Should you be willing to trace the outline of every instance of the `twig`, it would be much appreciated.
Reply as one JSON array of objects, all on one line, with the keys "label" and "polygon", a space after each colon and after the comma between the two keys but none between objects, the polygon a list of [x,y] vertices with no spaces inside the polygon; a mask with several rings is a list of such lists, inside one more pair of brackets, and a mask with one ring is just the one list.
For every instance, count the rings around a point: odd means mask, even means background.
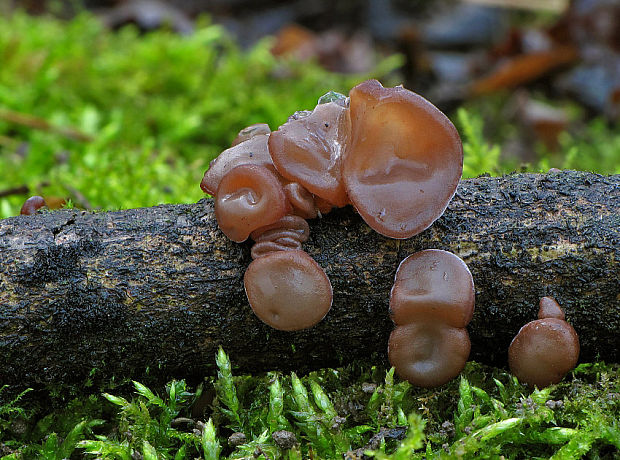
[{"label": "twig", "polygon": [[74,128],[56,126],[44,119],[28,114],[21,113],[5,109],[0,109],[0,119],[7,122],[62,135],[72,139],[85,142],[89,142],[93,140],[92,137]]}]

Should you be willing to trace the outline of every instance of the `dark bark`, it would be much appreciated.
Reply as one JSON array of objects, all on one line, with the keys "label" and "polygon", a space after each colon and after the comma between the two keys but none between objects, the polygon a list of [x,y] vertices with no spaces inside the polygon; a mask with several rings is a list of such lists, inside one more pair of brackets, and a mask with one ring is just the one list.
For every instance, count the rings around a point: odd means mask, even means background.
[{"label": "dark bark", "polygon": [[329,275],[334,288],[334,304],[328,316],[315,328],[294,333],[271,330],[254,317],[246,301],[242,281],[249,259],[250,244],[233,244],[218,231],[210,199],[191,205],[170,205],[114,212],[96,213],[68,210],[0,220],[0,384],[79,383],[95,368],[95,377],[130,377],[149,382],[177,377],[198,377],[213,373],[216,348],[222,345],[240,372],[276,369],[304,371],[325,366],[337,366],[357,360],[384,363],[387,339],[393,327],[387,313],[390,288],[399,262],[410,253],[427,248],[445,249],[460,255],[471,269],[476,285],[476,311],[468,329],[472,340],[472,359],[504,366],[509,342],[523,324],[536,318],[539,297],[556,296],[581,338],[582,362],[599,358],[618,363],[620,320],[620,175],[605,177],[589,173],[567,172],[543,175],[523,174],[497,178],[483,177],[462,182],[446,213],[430,229],[409,240],[393,240],[380,236],[365,225],[350,206],[311,222],[311,238],[304,246]]}]

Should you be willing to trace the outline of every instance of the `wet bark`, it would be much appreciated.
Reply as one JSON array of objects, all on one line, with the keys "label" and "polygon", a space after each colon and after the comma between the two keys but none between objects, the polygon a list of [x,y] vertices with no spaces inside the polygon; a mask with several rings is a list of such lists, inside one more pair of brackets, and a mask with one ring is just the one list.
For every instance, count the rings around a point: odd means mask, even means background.
[{"label": "wet bark", "polygon": [[131,377],[147,383],[176,377],[197,378],[214,373],[214,355],[221,344],[241,373],[276,369],[304,371],[358,361],[385,363],[386,343],[393,326],[387,314],[389,294],[395,271],[402,258],[424,248],[438,248],[455,252],[470,266],[476,285],[476,310],[469,328],[473,360],[505,366],[508,344],[522,325],[536,317],[538,298],[554,295],[581,337],[582,362],[598,358],[617,363],[620,357],[620,176],[603,176],[575,171],[543,175],[521,174],[498,178],[482,177],[462,182],[446,213],[431,228],[408,240],[392,240],[374,233],[349,206],[311,222],[311,239],[303,246],[327,272],[334,289],[334,304],[328,316],[314,329],[296,332],[278,332],[262,324],[250,311],[243,289],[243,273],[250,262],[249,243],[233,244],[218,231],[211,201],[102,213],[67,210],[0,220],[0,383],[26,385],[50,383],[78,383],[87,378]]}]

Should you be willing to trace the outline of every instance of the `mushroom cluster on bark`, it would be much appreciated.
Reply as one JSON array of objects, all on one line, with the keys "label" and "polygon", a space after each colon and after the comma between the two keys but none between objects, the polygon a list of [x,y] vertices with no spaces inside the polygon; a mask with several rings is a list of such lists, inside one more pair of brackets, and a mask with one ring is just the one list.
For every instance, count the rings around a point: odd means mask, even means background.
[{"label": "mushroom cluster on bark", "polygon": [[313,111],[297,111],[277,131],[271,132],[266,124],[253,125],[241,131],[231,146],[212,161],[201,183],[201,189],[215,197],[215,213],[221,230],[234,242],[243,242],[249,237],[256,242],[251,251],[253,260],[244,277],[246,293],[252,309],[260,319],[276,329],[295,330],[311,327],[323,318],[331,306],[332,290],[326,274],[314,260],[302,251],[301,244],[308,239],[309,228],[304,220],[319,217],[334,208],[352,204],[368,225],[379,233],[392,238],[408,238],[428,228],[444,211],[455,192],[462,172],[462,147],[457,131],[445,115],[424,98],[402,87],[384,88],[377,80],[368,80],[353,88],[348,97],[332,92],[322,97]]}]

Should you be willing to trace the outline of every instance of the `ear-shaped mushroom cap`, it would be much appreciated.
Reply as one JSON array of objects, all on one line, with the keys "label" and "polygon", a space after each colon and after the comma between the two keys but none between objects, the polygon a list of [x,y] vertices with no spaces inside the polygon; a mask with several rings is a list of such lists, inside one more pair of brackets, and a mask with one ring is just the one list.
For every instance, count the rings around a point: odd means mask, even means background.
[{"label": "ear-shaped mushroom cap", "polygon": [[299,183],[312,193],[339,207],[349,204],[341,177],[341,154],[346,143],[349,129],[348,110],[335,101],[317,105],[311,114],[295,119],[291,119],[270,135],[268,144],[272,159],[279,173],[287,179]]},{"label": "ear-shaped mushroom cap", "polygon": [[462,145],[456,129],[447,117],[427,100],[403,87],[385,88],[376,80],[368,80],[350,90],[350,109],[351,128],[350,141],[343,156],[342,175],[348,197],[367,224],[379,233],[394,238],[407,238],[419,233],[431,225],[444,211],[455,192],[462,173],[463,158]]},{"label": "ear-shaped mushroom cap", "polygon": [[254,260],[249,266],[245,274],[244,281],[245,291],[254,313],[264,322],[275,329],[290,331],[308,328],[319,322],[328,312],[332,303],[332,288],[328,278],[323,270],[308,254],[300,250],[274,252]]},{"label": "ear-shaped mushroom cap", "polygon": [[388,346],[388,354],[391,365],[395,367],[397,374],[402,378],[417,386],[428,388],[439,386],[449,381],[458,375],[464,367],[470,352],[470,341],[467,331],[462,328],[455,328],[443,323],[422,321],[396,327],[390,336]]},{"label": "ear-shaped mushroom cap", "polygon": [[578,336],[574,329],[567,322],[560,319],[552,317],[533,321],[522,327],[510,345],[508,353],[510,371],[523,383],[540,388],[560,382],[565,375],[576,366],[580,349]]},{"label": "ear-shaped mushroom cap", "polygon": [[270,134],[271,130],[268,124],[264,123],[257,123],[242,129],[238,134],[236,138],[232,141],[231,147],[232,147],[246,141],[255,136],[265,134]]},{"label": "ear-shaped mushroom cap", "polygon": [[560,306],[554,298],[550,297],[544,297],[540,299],[539,306],[538,319],[550,318],[554,318],[562,320],[565,320],[565,315],[563,311]]},{"label": "ear-shaped mushroom cap", "polygon": [[39,196],[32,196],[26,200],[22,206],[20,211],[20,215],[31,215],[35,214],[37,210],[47,205],[43,197]]},{"label": "ear-shaped mushroom cap", "polygon": [[263,166],[246,164],[234,168],[225,175],[220,182],[216,192],[215,207],[215,213],[218,224],[227,237],[236,242],[241,242],[246,240],[252,231],[278,221],[290,211],[281,185],[275,174]]},{"label": "ear-shaped mushroom cap", "polygon": [[269,152],[267,145],[269,134],[259,134],[220,153],[220,155],[210,162],[209,168],[205,173],[200,185],[201,189],[206,193],[215,195],[220,182],[224,176],[234,168],[241,165],[248,164],[260,165],[266,167],[271,170],[275,170]]},{"label": "ear-shaped mushroom cap", "polygon": [[390,310],[391,316],[396,325],[408,324],[414,321],[435,321],[442,322],[456,328],[464,328],[472,318],[475,298],[473,278],[466,264],[457,256],[447,251],[431,249],[418,252],[404,259],[399,266],[396,275],[390,298]]}]

